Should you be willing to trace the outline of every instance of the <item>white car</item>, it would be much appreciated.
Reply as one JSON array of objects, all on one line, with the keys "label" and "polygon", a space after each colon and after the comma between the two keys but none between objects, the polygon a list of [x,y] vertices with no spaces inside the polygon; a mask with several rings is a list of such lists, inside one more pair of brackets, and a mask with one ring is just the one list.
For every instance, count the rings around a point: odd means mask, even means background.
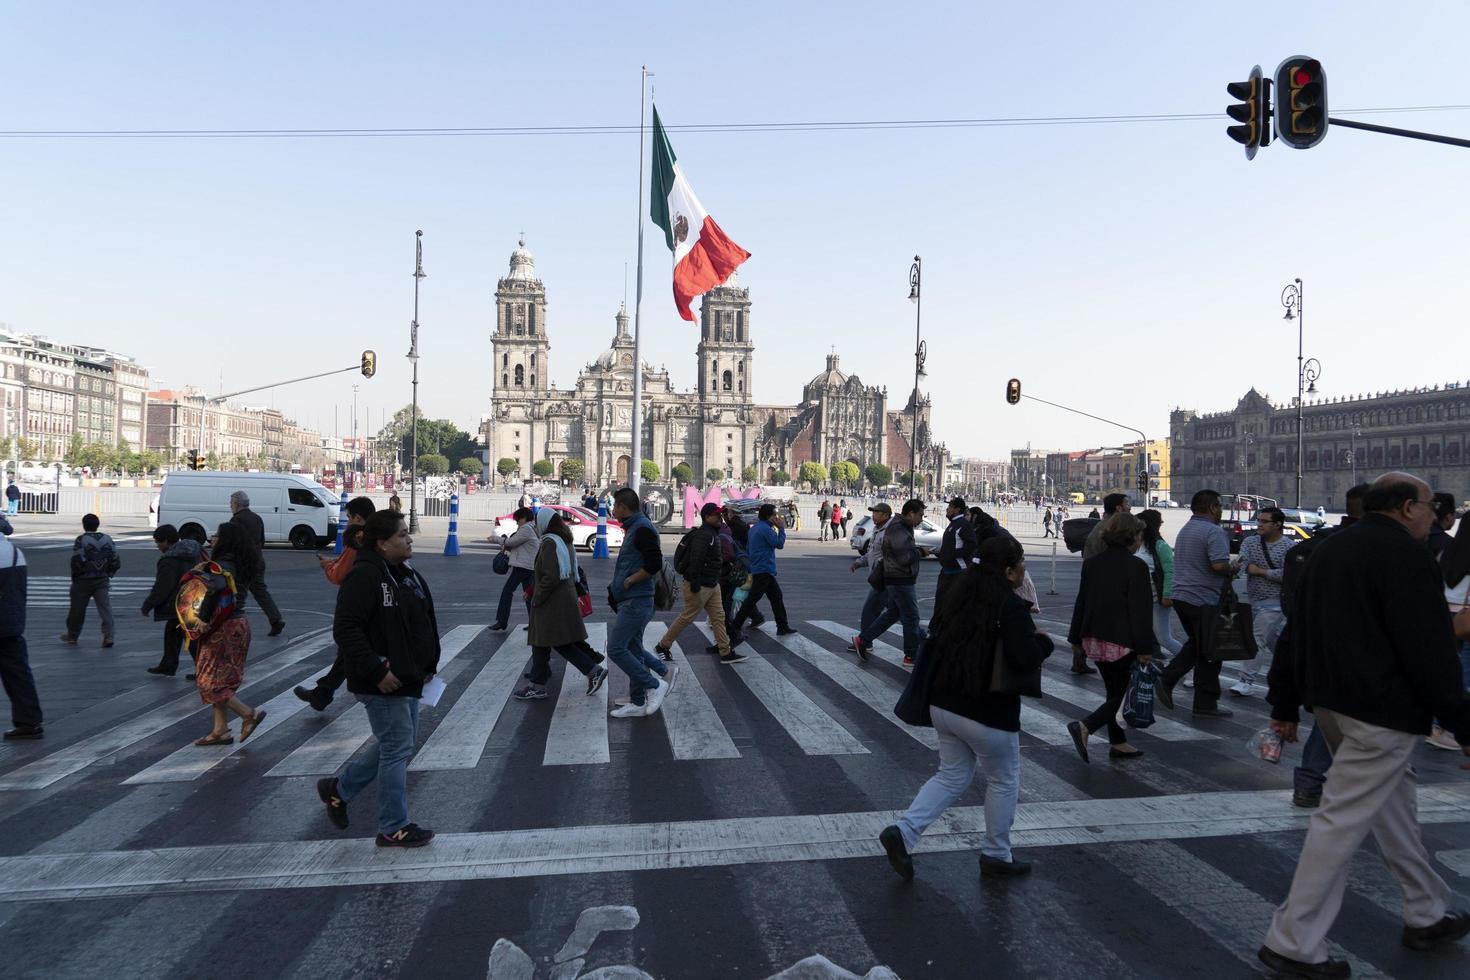
[{"label": "white car", "polygon": [[[943,530],[931,522],[928,518],[924,518],[915,529],[915,542],[919,549],[921,557],[927,557],[938,551],[942,542]],[[860,519],[852,528],[849,539],[850,547],[862,554],[866,553],[872,528],[872,517],[868,515]],[[896,514],[891,520],[900,519]]]},{"label": "white car", "polygon": [[[553,510],[561,516],[572,535],[575,546],[591,551],[597,534],[597,516],[585,508],[562,505],[542,505]],[[618,549],[623,542],[624,533],[621,527],[609,518],[607,531],[608,549]],[[515,531],[517,527],[513,515],[504,515],[497,520],[496,529],[502,541]]]}]

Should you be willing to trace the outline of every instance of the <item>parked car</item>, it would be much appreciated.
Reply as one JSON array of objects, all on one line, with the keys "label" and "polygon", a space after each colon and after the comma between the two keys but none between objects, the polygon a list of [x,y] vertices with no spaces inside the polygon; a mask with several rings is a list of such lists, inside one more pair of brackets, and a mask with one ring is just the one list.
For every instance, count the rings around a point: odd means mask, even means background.
[{"label": "parked car", "polygon": [[[942,543],[943,529],[925,517],[915,529],[915,542],[919,549],[921,558],[927,558],[938,551]],[[869,514],[859,520],[850,530],[849,546],[862,554],[866,554],[872,528],[872,519]],[[891,520],[901,519],[896,514]]]},{"label": "parked car", "polygon": [[[598,524],[597,516],[585,508],[554,504],[542,504],[543,510],[548,508],[559,514],[571,533],[574,545],[590,551],[594,545]],[[607,538],[609,549],[615,549],[622,545],[624,533],[620,524],[609,517]],[[517,529],[513,514],[506,514],[496,520],[497,532],[503,540]]]},{"label": "parked car", "polygon": [[156,520],[161,524],[172,524],[182,532],[195,526],[209,536],[232,516],[229,504],[231,494],[238,489],[250,497],[250,509],[261,518],[266,543],[287,542],[299,549],[320,548],[335,537],[339,505],[339,499],[324,486],[303,475],[278,473],[197,471],[173,471],[166,479],[159,497]]}]

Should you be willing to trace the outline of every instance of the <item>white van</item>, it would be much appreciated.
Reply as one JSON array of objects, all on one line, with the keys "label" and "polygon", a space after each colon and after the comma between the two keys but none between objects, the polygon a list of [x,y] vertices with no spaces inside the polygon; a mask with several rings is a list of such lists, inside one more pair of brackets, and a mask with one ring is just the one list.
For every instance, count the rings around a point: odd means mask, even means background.
[{"label": "white van", "polygon": [[191,471],[172,471],[164,481],[158,507],[158,523],[175,525],[181,532],[192,523],[209,536],[232,516],[228,500],[234,491],[241,490],[249,496],[251,510],[263,521],[266,542],[288,542],[298,549],[320,548],[335,536],[339,513],[339,500],[325,487],[303,475],[279,473]]}]

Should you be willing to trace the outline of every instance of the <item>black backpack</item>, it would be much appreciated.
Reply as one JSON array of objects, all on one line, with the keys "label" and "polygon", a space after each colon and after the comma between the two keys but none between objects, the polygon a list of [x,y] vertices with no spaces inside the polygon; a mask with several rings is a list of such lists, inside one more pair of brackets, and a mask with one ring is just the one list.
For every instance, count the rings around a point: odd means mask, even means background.
[{"label": "black backpack", "polygon": [[688,575],[688,561],[689,543],[691,536],[700,530],[702,526],[696,526],[685,533],[676,548],[673,559],[674,570],[682,577]]},{"label": "black backpack", "polygon": [[1285,553],[1280,599],[1282,610],[1288,619],[1292,616],[1298,599],[1303,575],[1308,561],[1316,547],[1327,537],[1339,529],[1323,527],[1307,539],[1293,546]]}]

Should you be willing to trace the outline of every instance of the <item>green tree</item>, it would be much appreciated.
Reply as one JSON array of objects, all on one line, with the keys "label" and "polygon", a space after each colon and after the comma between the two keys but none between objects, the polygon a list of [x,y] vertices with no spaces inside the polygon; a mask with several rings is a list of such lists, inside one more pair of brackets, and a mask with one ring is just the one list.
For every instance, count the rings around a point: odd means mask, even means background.
[{"label": "green tree", "polygon": [[9,459],[13,455],[14,447],[14,438],[10,436],[6,436],[0,439],[0,459]]},{"label": "green tree", "polygon": [[145,450],[138,454],[137,465],[139,471],[144,474],[150,474],[159,470],[162,465],[162,459],[159,453],[153,450]]},{"label": "green tree", "polygon": [[532,466],[532,472],[534,476],[543,479],[552,475],[554,471],[554,464],[548,459],[542,459],[534,462]]},{"label": "green tree", "polygon": [[34,439],[22,437],[17,439],[16,446],[16,455],[24,460],[33,460],[37,458],[40,449],[38,441]]},{"label": "green tree", "polygon": [[875,462],[868,464],[865,471],[868,481],[876,487],[886,486],[893,481],[893,470],[884,464]]},{"label": "green tree", "polygon": [[448,472],[449,464],[448,458],[442,454],[428,453],[418,456],[418,469],[421,475],[443,475]]},{"label": "green tree", "polygon": [[460,459],[457,464],[457,470],[462,473],[478,477],[482,475],[484,467],[480,458],[476,456],[467,456]]},{"label": "green tree", "polygon": [[790,473],[784,470],[777,470],[773,476],[773,481],[775,485],[788,485],[791,481],[791,477]]},{"label": "green tree", "polygon": [[802,482],[815,485],[819,485],[827,482],[829,477],[826,467],[816,461],[809,461],[801,464],[798,476]]},{"label": "green tree", "polygon": [[561,476],[565,479],[575,483],[581,481],[584,477],[586,468],[584,463],[581,459],[569,458],[563,460],[561,464]]},{"label": "green tree", "polygon": [[[465,432],[452,422],[444,419],[435,420],[426,418],[421,409],[417,423],[417,449],[420,454],[442,455],[450,459],[459,459],[474,454],[474,441],[471,435]],[[381,445],[400,448],[402,459],[410,459],[412,450],[413,417],[411,404],[399,410],[379,432],[376,441]]]},{"label": "green tree", "polygon": [[751,465],[743,468],[741,475],[742,481],[748,484],[756,482],[759,478],[759,471],[756,466]]},{"label": "green tree", "polygon": [[509,457],[503,457],[498,460],[496,466],[497,472],[504,478],[508,478],[519,469],[519,464],[516,459]]},{"label": "green tree", "polygon": [[705,476],[706,480],[710,482],[721,482],[725,477],[725,470],[718,468],[711,468],[706,471]]},{"label": "green tree", "polygon": [[686,484],[690,484],[694,482],[694,474],[687,462],[681,462],[673,468],[672,475],[677,481]]},{"label": "green tree", "polygon": [[857,484],[861,477],[860,472],[856,464],[850,461],[840,461],[834,464],[831,473],[831,478],[839,484],[851,487]]},{"label": "green tree", "polygon": [[641,460],[640,471],[641,479],[646,482],[655,482],[660,478],[661,471],[658,465],[654,461],[647,459]]},{"label": "green tree", "polygon": [[75,432],[70,436],[63,461],[74,467],[90,465],[83,461],[87,447],[80,433]]}]

